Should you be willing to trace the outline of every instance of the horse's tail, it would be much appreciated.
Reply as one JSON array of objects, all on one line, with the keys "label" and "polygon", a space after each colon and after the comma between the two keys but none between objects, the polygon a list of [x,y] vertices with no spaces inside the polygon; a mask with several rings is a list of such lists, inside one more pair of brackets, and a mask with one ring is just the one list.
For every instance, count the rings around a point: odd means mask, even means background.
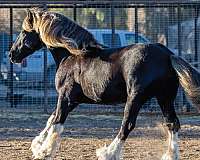
[{"label": "horse's tail", "polygon": [[174,55],[171,55],[171,59],[172,65],[178,75],[180,83],[186,93],[187,96],[192,103],[197,107],[198,111],[200,111],[200,73],[187,62],[181,58]]}]

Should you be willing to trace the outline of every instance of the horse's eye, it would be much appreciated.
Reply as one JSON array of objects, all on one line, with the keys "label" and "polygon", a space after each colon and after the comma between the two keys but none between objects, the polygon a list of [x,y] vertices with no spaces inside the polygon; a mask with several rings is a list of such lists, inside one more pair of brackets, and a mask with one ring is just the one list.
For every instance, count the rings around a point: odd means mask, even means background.
[{"label": "horse's eye", "polygon": [[31,48],[31,43],[30,43],[27,41],[25,41],[24,44],[27,48]]}]

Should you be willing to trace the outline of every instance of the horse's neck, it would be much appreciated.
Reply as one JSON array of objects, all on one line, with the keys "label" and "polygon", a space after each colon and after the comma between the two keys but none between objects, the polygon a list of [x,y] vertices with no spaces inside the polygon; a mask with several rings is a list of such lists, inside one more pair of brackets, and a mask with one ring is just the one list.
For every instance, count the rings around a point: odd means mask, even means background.
[{"label": "horse's neck", "polygon": [[68,57],[69,56],[70,56],[69,52],[65,49],[61,48],[49,48],[50,51],[53,57],[57,67],[57,69],[59,65],[63,59]]}]

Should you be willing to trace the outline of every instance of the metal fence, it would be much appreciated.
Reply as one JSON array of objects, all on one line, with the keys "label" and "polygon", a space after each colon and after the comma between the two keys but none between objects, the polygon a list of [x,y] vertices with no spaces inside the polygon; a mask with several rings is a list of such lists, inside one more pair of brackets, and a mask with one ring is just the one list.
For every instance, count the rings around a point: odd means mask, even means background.
[{"label": "metal fence", "polygon": [[[55,64],[48,50],[42,49],[24,60],[22,64],[16,65],[9,62],[7,54],[10,47],[21,29],[21,24],[26,14],[26,8],[34,7],[43,5],[53,11],[61,13],[70,18],[93,33],[96,39],[102,43],[110,47],[116,47],[126,45],[133,43],[141,43],[158,42],[167,46],[176,54],[183,57],[200,71],[200,49],[199,44],[200,34],[199,30],[200,26],[199,10],[200,6],[200,2],[184,1],[36,1],[32,2],[26,1],[0,1],[0,57],[0,69],[1,73],[0,78],[0,95],[1,107],[24,107],[28,109],[43,108],[45,112],[49,106],[51,107],[55,106],[57,96],[54,85],[55,69]],[[195,109],[188,103],[182,90],[180,88],[176,101],[176,109],[180,111],[186,111],[195,112]],[[160,110],[154,98],[144,106],[145,111]]]}]

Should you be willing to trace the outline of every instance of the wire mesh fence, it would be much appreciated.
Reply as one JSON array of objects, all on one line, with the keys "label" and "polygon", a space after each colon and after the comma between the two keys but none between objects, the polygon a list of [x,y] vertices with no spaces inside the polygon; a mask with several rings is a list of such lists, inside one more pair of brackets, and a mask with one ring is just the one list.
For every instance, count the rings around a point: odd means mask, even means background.
[{"label": "wire mesh fence", "polygon": [[[76,22],[90,31],[99,42],[109,47],[119,47],[136,43],[154,43],[158,42],[165,45],[176,54],[183,57],[200,71],[200,54],[199,42],[200,34],[199,29],[200,25],[199,10],[200,3],[187,1],[175,3],[171,1],[156,1],[156,3],[151,1],[107,1],[103,2],[95,1],[89,1],[85,2],[75,1],[62,2],[58,1],[53,3],[50,1],[43,7],[48,7],[50,11],[61,13]],[[0,6],[0,65],[0,69],[1,73],[0,78],[0,83],[1,87],[0,98],[2,107],[15,107],[31,109],[42,108],[45,110],[49,107],[51,108],[56,105],[57,94],[55,88],[54,81],[56,70],[56,66],[53,58],[49,51],[45,49],[40,50],[23,60],[22,64],[13,64],[9,62],[8,54],[10,46],[20,32],[22,22],[26,14],[26,8],[39,5],[37,1],[34,5],[27,2],[23,5],[4,4]],[[175,103],[177,111],[185,111],[194,112],[196,111],[187,100],[181,88],[180,87]],[[160,111],[155,98],[145,104],[143,108],[144,112]],[[40,6],[44,4],[41,1]]]}]

